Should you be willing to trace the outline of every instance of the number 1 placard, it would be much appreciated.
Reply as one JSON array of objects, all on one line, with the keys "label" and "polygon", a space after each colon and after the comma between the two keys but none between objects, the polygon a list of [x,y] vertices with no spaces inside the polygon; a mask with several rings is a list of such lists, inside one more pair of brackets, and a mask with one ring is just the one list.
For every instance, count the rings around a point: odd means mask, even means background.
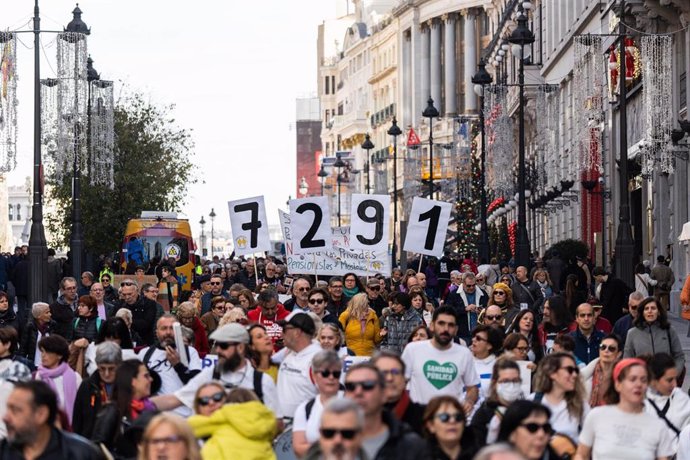
[{"label": "number 1 placard", "polygon": [[293,249],[294,254],[308,254],[332,249],[332,232],[330,226],[330,217],[328,201],[328,197],[309,197],[307,198],[290,200],[289,204],[290,208],[290,218],[294,244]]},{"label": "number 1 placard", "polygon": [[442,255],[452,208],[450,203],[431,200],[423,198],[415,197],[413,201],[409,219],[406,237],[403,248],[405,251],[438,257]]},{"label": "number 1 placard", "polygon": [[235,255],[244,255],[267,251],[271,250],[270,240],[263,196],[260,196],[228,202],[229,211],[235,251]]},{"label": "number 1 placard", "polygon": [[387,251],[388,247],[390,218],[389,220],[390,208],[390,196],[384,195],[352,194],[352,199],[351,213],[351,236],[350,247],[355,249]]}]

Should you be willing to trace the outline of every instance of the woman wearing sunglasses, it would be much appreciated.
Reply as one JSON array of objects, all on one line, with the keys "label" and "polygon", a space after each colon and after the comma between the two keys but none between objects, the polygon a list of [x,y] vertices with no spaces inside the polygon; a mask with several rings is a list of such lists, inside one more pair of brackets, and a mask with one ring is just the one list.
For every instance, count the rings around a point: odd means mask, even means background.
[{"label": "woman wearing sunglasses", "polygon": [[504,442],[513,446],[515,450],[529,460],[558,460],[562,458],[551,449],[549,442],[553,429],[549,421],[552,417],[550,410],[546,407],[536,402],[527,400],[521,400],[513,402],[504,413],[501,423],[498,436],[498,442]]},{"label": "woman wearing sunglasses", "polygon": [[[495,305],[500,306],[504,323],[504,325],[509,326],[512,324],[514,319],[520,311],[519,307],[515,306],[512,291],[508,284],[501,282],[493,285],[493,291],[487,304],[488,306]],[[486,309],[479,313],[479,322],[483,324]]]},{"label": "woman wearing sunglasses", "polygon": [[324,324],[327,323],[338,324],[338,318],[327,310],[326,307],[328,303],[328,294],[326,290],[321,288],[313,288],[308,295],[308,309],[319,317]]},{"label": "woman wearing sunglasses", "polygon": [[342,371],[342,362],[335,351],[329,350],[324,350],[314,355],[312,362],[312,376],[318,390],[318,395],[311,399],[302,403],[296,410],[292,430],[293,450],[298,457],[303,457],[309,449],[310,445],[319,440],[319,425],[323,408],[330,399],[341,396],[339,392],[340,386],[340,378]]},{"label": "woman wearing sunglasses", "polygon": [[622,351],[621,342],[618,336],[613,333],[603,338],[599,346],[599,357],[595,359],[582,369],[582,377],[589,399],[589,403],[591,407],[596,407],[606,405],[605,395],[611,383],[611,377],[614,366],[620,359],[622,355]]},{"label": "woman wearing sunglasses", "polygon": [[423,417],[424,433],[428,443],[429,457],[435,460],[458,460],[471,459],[476,452],[476,447],[471,430],[466,430],[466,421],[463,407],[455,397],[446,395],[432,398],[427,405]]},{"label": "woman wearing sunglasses", "polygon": [[561,454],[574,454],[581,429],[590,407],[586,400],[586,393],[579,376],[580,370],[576,364],[573,355],[561,352],[548,355],[540,362],[534,381],[534,388],[536,392],[528,398],[547,407],[551,413],[550,422],[558,436],[556,437],[558,444],[554,443]]},{"label": "woman wearing sunglasses", "polygon": [[194,398],[194,410],[195,414],[207,416],[212,414],[226,403],[227,397],[223,384],[218,381],[211,381],[203,384],[198,388]]},{"label": "woman wearing sunglasses", "polygon": [[584,422],[575,460],[619,458],[629,460],[669,459],[675,453],[666,424],[656,415],[645,411],[645,397],[650,376],[645,362],[638,358],[626,358],[615,364],[612,375],[613,383],[607,391],[606,398],[609,405],[594,408]]}]

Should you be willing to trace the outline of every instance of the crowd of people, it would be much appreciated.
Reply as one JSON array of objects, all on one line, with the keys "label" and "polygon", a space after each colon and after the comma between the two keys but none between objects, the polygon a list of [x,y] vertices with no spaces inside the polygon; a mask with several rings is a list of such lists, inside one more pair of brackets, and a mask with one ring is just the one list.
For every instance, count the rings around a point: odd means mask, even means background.
[{"label": "crowd of people", "polygon": [[[210,260],[199,267],[194,292],[182,292],[172,262],[155,268],[159,282],[141,284],[126,274],[115,287],[111,271],[61,278],[54,302],[22,305],[16,297],[0,291],[0,458],[153,459],[480,459],[690,459],[690,398],[680,388],[685,375],[685,359],[679,337],[668,321],[667,300],[630,288],[598,266],[592,270],[582,261],[564,262],[557,273],[538,258],[533,268],[493,263],[476,265],[469,257],[458,261],[449,256],[428,262],[420,271],[395,269],[390,274],[365,277],[352,273],[324,278],[288,275],[282,262],[272,259]],[[651,290],[655,276],[640,277]]]}]

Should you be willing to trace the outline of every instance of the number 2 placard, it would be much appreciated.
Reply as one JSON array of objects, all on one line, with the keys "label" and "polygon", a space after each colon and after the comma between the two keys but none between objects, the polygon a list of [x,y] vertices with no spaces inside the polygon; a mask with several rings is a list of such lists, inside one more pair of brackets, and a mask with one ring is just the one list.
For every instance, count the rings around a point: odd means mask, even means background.
[{"label": "number 2 placard", "polygon": [[389,233],[390,196],[384,195],[352,194],[351,221],[351,236],[350,247],[354,249],[385,251],[388,249]]},{"label": "number 2 placard", "polygon": [[244,255],[267,251],[271,249],[268,227],[263,196],[260,196],[228,202],[229,211],[235,251],[235,255]]},{"label": "number 2 placard", "polygon": [[415,197],[413,201],[409,219],[407,233],[403,248],[405,251],[438,257],[442,255],[452,208],[452,204],[448,203]]},{"label": "number 2 placard", "polygon": [[290,218],[293,235],[292,236],[294,244],[293,249],[294,254],[305,254],[318,252],[332,249],[332,232],[330,226],[330,217],[328,201],[328,197],[310,197],[306,198],[290,200]]}]

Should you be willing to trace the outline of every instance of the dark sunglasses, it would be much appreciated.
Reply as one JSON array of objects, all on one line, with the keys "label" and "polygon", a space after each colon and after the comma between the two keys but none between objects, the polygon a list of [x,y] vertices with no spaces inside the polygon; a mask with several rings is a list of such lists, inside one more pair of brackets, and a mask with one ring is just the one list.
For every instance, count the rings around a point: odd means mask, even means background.
[{"label": "dark sunglasses", "polygon": [[301,288],[297,288],[296,290],[300,292],[308,291],[311,289],[307,287],[303,287]]},{"label": "dark sunglasses", "polygon": [[108,282],[108,284],[111,280],[107,278],[103,278],[102,277],[101,282]]},{"label": "dark sunglasses", "polygon": [[602,351],[617,352],[618,350],[618,348],[617,347],[612,345],[600,344],[599,348],[601,352]]},{"label": "dark sunglasses", "polygon": [[550,435],[553,433],[553,429],[550,423],[541,424],[533,423],[527,423],[519,425],[524,427],[527,431],[533,434],[539,430],[543,430],[545,434]]},{"label": "dark sunglasses", "polygon": [[373,291],[380,291],[381,288],[380,285],[377,285],[373,286],[368,286],[368,290],[369,289]]},{"label": "dark sunglasses", "polygon": [[327,439],[332,439],[336,434],[340,434],[340,436],[344,439],[350,440],[354,438],[359,432],[359,430],[353,429],[341,429],[321,428],[320,432],[323,437]]},{"label": "dark sunglasses", "polygon": [[220,342],[216,342],[216,347],[217,347],[222,350],[226,350],[231,347],[238,345],[235,343],[230,343]]},{"label": "dark sunglasses", "polygon": [[343,371],[339,370],[333,370],[335,371],[327,370],[322,370],[317,372],[324,378],[328,378],[332,375],[335,379],[339,379]]},{"label": "dark sunglasses", "polygon": [[219,282],[209,282],[210,285],[220,285],[223,283]]},{"label": "dark sunglasses", "polygon": [[121,282],[120,285],[120,287],[128,286],[132,286],[135,284],[132,282]]},{"label": "dark sunglasses", "polygon": [[501,291],[494,291],[494,294],[497,295],[505,295],[505,292]]},{"label": "dark sunglasses", "polygon": [[460,423],[464,421],[464,415],[458,412],[453,414],[445,413],[446,412],[442,413],[439,413],[435,415],[436,418],[443,423],[448,423],[452,421],[457,422],[455,423]]},{"label": "dark sunglasses", "polygon": [[326,301],[323,299],[309,299],[308,302],[310,304],[319,304],[319,305],[324,303]]},{"label": "dark sunglasses", "polygon": [[489,321],[494,321],[502,319],[502,315],[486,315],[486,319],[491,320]]},{"label": "dark sunglasses", "polygon": [[346,391],[350,392],[354,392],[359,387],[361,387],[363,391],[370,391],[378,386],[378,382],[374,380],[364,380],[366,381],[354,382],[345,382],[344,386]]},{"label": "dark sunglasses", "polygon": [[224,400],[226,396],[224,392],[219,392],[210,396],[197,398],[197,401],[198,405],[202,406],[206,406],[210,404],[212,401],[215,402],[220,402]]},{"label": "dark sunglasses", "polygon": [[559,368],[565,370],[570,374],[578,374],[580,373],[580,369],[578,367],[574,366],[566,366]]}]

